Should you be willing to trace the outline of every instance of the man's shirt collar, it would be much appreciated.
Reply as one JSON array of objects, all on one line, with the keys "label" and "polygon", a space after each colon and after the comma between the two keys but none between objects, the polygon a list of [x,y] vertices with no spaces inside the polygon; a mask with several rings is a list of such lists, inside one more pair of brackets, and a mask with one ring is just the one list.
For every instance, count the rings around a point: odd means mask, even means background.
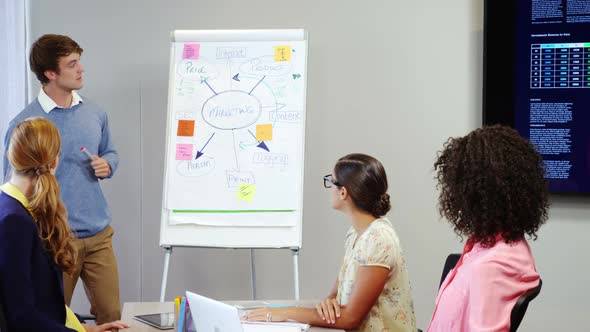
[{"label": "man's shirt collar", "polygon": [[[53,109],[58,108],[64,108],[59,106],[47,95],[43,89],[44,88],[41,88],[38,97],[39,104],[40,104],[45,113],[49,114]],[[79,95],[76,91],[72,91],[72,103],[69,108],[70,108],[83,102],[82,98]]]}]

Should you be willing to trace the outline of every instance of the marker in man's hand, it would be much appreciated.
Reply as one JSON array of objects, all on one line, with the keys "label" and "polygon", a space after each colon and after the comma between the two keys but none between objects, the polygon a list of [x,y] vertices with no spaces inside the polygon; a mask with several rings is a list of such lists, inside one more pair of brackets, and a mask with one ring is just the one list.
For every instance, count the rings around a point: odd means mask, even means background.
[{"label": "marker in man's hand", "polygon": [[90,152],[84,147],[82,147],[81,146],[80,151],[84,153],[92,160],[94,160],[94,158]]}]

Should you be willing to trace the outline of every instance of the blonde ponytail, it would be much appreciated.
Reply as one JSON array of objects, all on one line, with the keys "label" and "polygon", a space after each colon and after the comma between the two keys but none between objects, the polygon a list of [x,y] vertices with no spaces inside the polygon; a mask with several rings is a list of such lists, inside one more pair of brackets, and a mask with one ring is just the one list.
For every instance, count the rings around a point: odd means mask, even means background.
[{"label": "blonde ponytail", "polygon": [[15,173],[32,178],[34,184],[33,193],[29,199],[29,206],[39,230],[39,235],[43,242],[47,251],[51,253],[56,264],[65,272],[70,274],[74,271],[77,253],[72,243],[72,233],[67,221],[67,213],[60,196],[60,190],[57,180],[50,170],[54,167],[60,150],[61,140],[58,130],[49,120],[42,118],[28,118],[14,128],[9,145],[8,158]]}]

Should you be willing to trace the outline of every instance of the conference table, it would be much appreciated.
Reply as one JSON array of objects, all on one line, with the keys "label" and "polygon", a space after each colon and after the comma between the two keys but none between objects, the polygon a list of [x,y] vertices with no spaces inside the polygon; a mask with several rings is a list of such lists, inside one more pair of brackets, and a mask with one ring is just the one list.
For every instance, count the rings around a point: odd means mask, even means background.
[{"label": "conference table", "polygon": [[[122,312],[122,320],[132,326],[129,329],[121,330],[127,332],[161,332],[163,331],[143,323],[133,318],[136,315],[160,313],[172,312],[174,310],[174,306],[173,302],[128,302],[124,304]],[[255,303],[273,303],[290,304],[302,306],[312,306],[318,301],[294,301],[228,301],[227,304],[236,305],[249,306]],[[342,329],[332,329],[312,326],[308,331],[311,332],[335,332],[339,331],[344,332]],[[166,330],[170,332],[174,330]]]}]

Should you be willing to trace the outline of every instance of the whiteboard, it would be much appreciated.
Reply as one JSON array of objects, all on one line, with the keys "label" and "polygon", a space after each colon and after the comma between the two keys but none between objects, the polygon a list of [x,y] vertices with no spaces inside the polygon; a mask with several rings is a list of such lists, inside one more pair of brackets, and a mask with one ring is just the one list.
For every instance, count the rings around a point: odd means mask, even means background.
[{"label": "whiteboard", "polygon": [[162,201],[160,246],[232,247],[237,248],[301,248],[305,131],[305,112],[307,37],[305,30],[210,30],[188,31],[173,31],[170,49],[170,63],[163,195]]}]

